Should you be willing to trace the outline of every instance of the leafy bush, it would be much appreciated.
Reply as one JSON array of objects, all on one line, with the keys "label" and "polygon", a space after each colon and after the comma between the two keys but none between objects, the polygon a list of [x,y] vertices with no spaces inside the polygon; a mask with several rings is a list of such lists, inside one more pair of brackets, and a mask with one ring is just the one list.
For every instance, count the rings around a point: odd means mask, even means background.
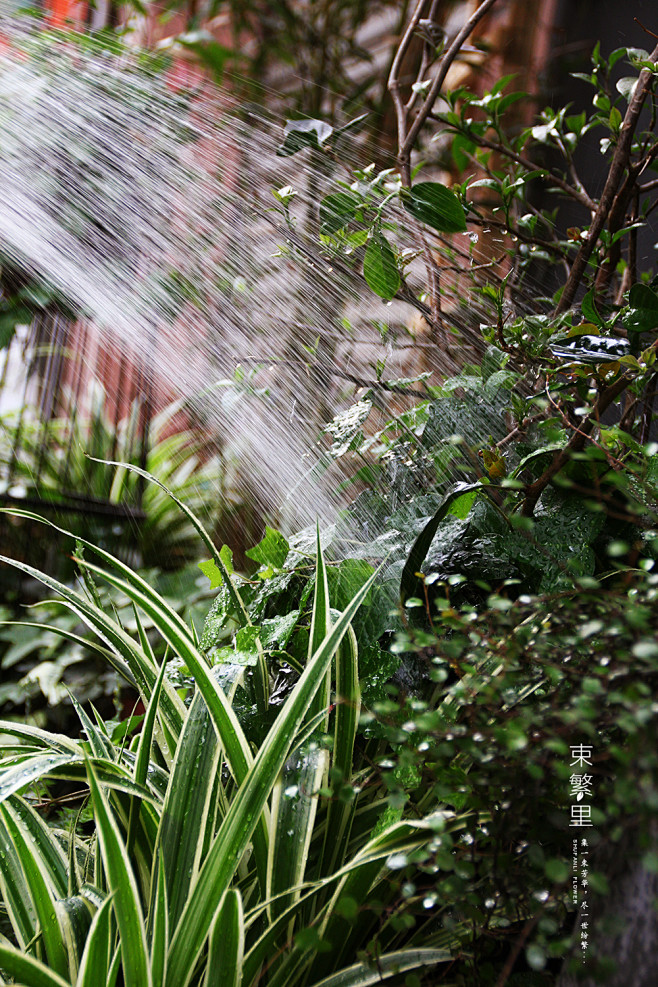
[{"label": "leafy bush", "polygon": [[[459,815],[446,811],[408,818],[388,805],[355,743],[359,709],[358,650],[350,624],[374,583],[373,573],[333,622],[330,618],[329,583],[318,537],[313,602],[306,666],[254,754],[230,704],[243,668],[239,665],[211,667],[193,633],[141,577],[99,548],[87,545],[106,568],[81,560],[84,571],[122,590],[154,624],[163,638],[194,674],[196,689],[188,708],[167,677],[167,662],[158,666],[139,619],[136,639],[93,601],[51,578],[14,563],[44,581],[101,638],[111,664],[138,687],[147,707],[142,731],[133,744],[116,743],[99,717],[96,723],[78,706],[86,740],[78,742],[28,726],[4,722],[5,747],[0,784],[2,837],[6,851],[0,859],[0,878],[14,943],[0,945],[0,968],[27,984],[163,983],[220,983],[291,982],[364,984],[448,960],[449,952],[438,946],[396,950],[401,930],[395,922],[381,930],[371,953],[372,916],[359,906],[369,888],[385,901],[396,889],[387,878],[395,863],[462,825]],[[38,788],[56,778],[89,783],[95,829],[90,837],[74,818],[68,832],[46,826],[33,806]],[[219,554],[215,560],[229,587],[233,585]]]}]

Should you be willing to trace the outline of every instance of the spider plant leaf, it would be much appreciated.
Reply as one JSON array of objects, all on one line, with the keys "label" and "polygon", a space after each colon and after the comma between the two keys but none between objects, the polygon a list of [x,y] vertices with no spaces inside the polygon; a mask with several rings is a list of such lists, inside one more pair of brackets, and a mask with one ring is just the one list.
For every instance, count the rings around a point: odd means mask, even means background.
[{"label": "spider plant leaf", "polygon": [[454,959],[448,950],[421,948],[417,949],[408,948],[379,956],[371,963],[361,962],[339,971],[320,981],[313,982],[312,987],[367,987],[412,971],[426,971],[437,964],[450,962]]},{"label": "spider plant leaf", "polygon": [[241,987],[244,950],[244,918],[241,895],[237,889],[229,889],[225,894],[221,907],[216,916],[210,935],[207,971],[204,987]]},{"label": "spider plant leaf", "polygon": [[121,948],[122,964],[125,987],[152,987],[151,971],[147,945],[145,925],[136,878],[129,863],[126,848],[106,797],[99,784],[93,766],[87,761],[87,774],[92,797],[103,864],[109,890],[113,895],[113,909],[118,929]]},{"label": "spider plant leaf", "polygon": [[5,973],[14,978],[14,981],[28,987],[71,987],[69,979],[64,979],[53,971],[46,965],[28,954],[20,951],[9,945],[0,944],[0,967]]},{"label": "spider plant leaf", "polygon": [[283,893],[301,884],[304,878],[319,800],[317,792],[321,786],[328,758],[327,752],[313,744],[310,749],[295,751],[288,760],[273,789],[272,800],[267,892],[268,898],[273,898],[270,914],[272,919],[286,909],[292,896],[299,897],[299,892]]},{"label": "spider plant leaf", "polygon": [[159,840],[164,868],[170,924],[174,928],[182,912],[201,863],[200,857],[206,840],[206,829],[214,826],[213,784],[219,768],[220,747],[202,694],[198,690],[187,714],[177,749],[163,806]]},{"label": "spider plant leaf", "polygon": [[153,987],[164,987],[166,980],[166,965],[169,934],[169,912],[163,859],[163,855],[159,852],[158,859],[158,873],[153,908],[150,916],[151,932],[150,956]]},{"label": "spider plant leaf", "polygon": [[[335,652],[354,616],[367,594],[375,578],[373,574],[351,601],[311,659],[287,700],[259,750],[253,764],[235,796],[204,862],[172,938],[169,960],[169,977],[180,987],[185,987],[209,933],[213,904],[226,892],[289,754],[291,742],[303,722],[314,696],[322,684]],[[323,563],[318,535],[318,567]]]},{"label": "spider plant leaf", "polygon": [[[17,856],[24,875],[25,883],[34,908],[48,966],[54,972],[63,977],[67,977],[69,973],[68,957],[61,926],[55,905],[58,895],[58,889],[45,859],[41,852],[39,843],[35,843],[31,833],[21,823],[20,817],[5,802],[0,806],[0,818]],[[45,839],[50,840],[55,838],[49,833]]]},{"label": "spider plant leaf", "polygon": [[111,917],[113,900],[109,895],[95,914],[91,924],[78,972],[76,987],[95,987],[107,983],[112,957],[112,926]]}]

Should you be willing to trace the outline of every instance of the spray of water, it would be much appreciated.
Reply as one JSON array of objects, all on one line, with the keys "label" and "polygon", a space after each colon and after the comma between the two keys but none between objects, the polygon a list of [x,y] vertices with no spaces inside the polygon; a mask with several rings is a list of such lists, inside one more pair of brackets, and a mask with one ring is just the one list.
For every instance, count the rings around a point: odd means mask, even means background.
[{"label": "spray of water", "polygon": [[[411,368],[441,370],[444,356],[427,335],[410,336],[414,310],[401,302],[385,304],[366,289],[357,269],[338,268],[310,246],[318,203],[339,166],[327,161],[319,165],[307,151],[289,159],[276,156],[282,128],[240,107],[230,95],[204,82],[194,93],[176,90],[137,53],[113,53],[48,42],[14,25],[5,28],[13,43],[0,55],[0,176],[0,247],[8,259],[54,286],[78,314],[102,336],[102,345],[138,354],[157,392],[185,399],[191,420],[200,419],[237,466],[237,480],[269,515],[291,527],[335,515],[335,473],[328,484],[319,481],[323,457],[316,441],[320,427],[351,400],[360,379],[375,379],[374,365],[386,361],[386,377],[405,376]],[[295,189],[290,228],[277,210],[273,190],[289,185]],[[456,267],[477,264],[483,257],[466,236],[457,244]],[[451,315],[455,325],[477,322],[478,314],[463,306]],[[448,270],[442,281],[446,298],[457,275]],[[418,260],[418,288],[423,282],[423,263]],[[396,238],[404,244],[405,230],[401,225]]]}]

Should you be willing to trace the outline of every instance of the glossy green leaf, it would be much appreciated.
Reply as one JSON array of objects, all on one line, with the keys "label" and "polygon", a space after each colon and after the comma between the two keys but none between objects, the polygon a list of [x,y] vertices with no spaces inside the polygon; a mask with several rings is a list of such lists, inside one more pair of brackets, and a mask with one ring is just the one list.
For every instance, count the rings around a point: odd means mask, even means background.
[{"label": "glossy green leaf", "polygon": [[369,241],[365,253],[363,263],[363,274],[368,285],[375,293],[387,301],[393,298],[399,289],[401,282],[395,255],[390,245],[383,235],[377,233]]},{"label": "glossy green leaf", "polygon": [[[248,774],[235,797],[201,868],[198,879],[173,935],[169,959],[169,974],[173,982],[183,987],[187,984],[194,964],[209,933],[213,903],[218,901],[226,891],[261,816],[263,809],[289,754],[291,743],[302,724],[316,692],[323,682],[335,652],[371,585],[372,580],[366,584],[334,625],[299,679],[264,741]],[[323,564],[318,538],[318,567]]]},{"label": "glossy green leaf", "polygon": [[26,884],[33,904],[49,967],[60,976],[66,977],[69,971],[68,957],[55,905],[57,889],[44,857],[39,851],[39,847],[21,823],[20,819],[5,802],[0,807],[0,817],[17,855],[24,874]]},{"label": "glossy green leaf", "polygon": [[464,210],[456,194],[451,190],[439,183],[429,182],[423,182],[415,185],[401,196],[403,206],[417,219],[429,226],[441,232],[451,233],[462,232],[466,230],[466,220]]},{"label": "glossy green leaf", "polygon": [[303,749],[295,752],[288,760],[274,788],[272,796],[270,842],[267,894],[272,899],[271,916],[275,917],[287,908],[292,897],[298,896],[298,892],[285,893],[303,882],[308,860],[309,849],[319,802],[318,790],[321,786],[328,759],[327,752],[312,745],[310,750]]},{"label": "glossy green leaf", "polygon": [[245,935],[242,899],[238,889],[229,889],[225,894],[221,907],[218,911],[210,934],[207,972],[204,987],[240,987],[242,980]]},{"label": "glossy green leaf", "polygon": [[164,868],[170,927],[175,928],[187,901],[201,862],[200,854],[205,841],[206,827],[215,825],[214,808],[211,801],[215,776],[219,769],[219,749],[214,728],[202,695],[197,692],[188,711],[171,771],[169,784],[163,807],[159,841]]},{"label": "glossy green leaf", "polygon": [[658,328],[658,294],[645,284],[639,283],[632,287],[629,293],[629,301],[630,311],[626,313],[623,319],[624,327],[633,332],[647,332]]},{"label": "glossy green leaf", "polygon": [[14,977],[14,982],[25,987],[70,987],[70,981],[61,977],[35,958],[18,950],[11,946],[0,943],[0,968],[10,976]]},{"label": "glossy green leaf", "polygon": [[605,322],[600,315],[595,303],[595,291],[592,287],[583,298],[581,304],[581,309],[584,317],[589,322],[597,326],[601,329],[605,329]]},{"label": "glossy green leaf", "polygon": [[86,769],[93,802],[103,864],[110,892],[113,896],[113,909],[119,932],[125,987],[152,987],[151,974],[146,939],[144,918],[140,901],[138,886],[127,856],[126,849],[106,797],[99,785],[92,766],[89,762]]},{"label": "glossy green leaf", "polygon": [[152,914],[150,915],[151,935],[150,953],[153,987],[164,987],[166,980],[166,964],[169,939],[169,913],[165,875],[162,851],[158,856],[158,867],[157,880]]},{"label": "glossy green leaf", "polygon": [[452,962],[452,955],[447,950],[426,948],[422,949],[407,948],[399,951],[378,956],[376,962],[371,964],[359,963],[347,968],[319,981],[313,982],[313,987],[367,987],[415,970],[425,972],[438,964]]},{"label": "glossy green leaf", "polygon": [[469,484],[459,482],[444,499],[439,508],[425,526],[415,540],[403,568],[400,585],[400,595],[401,605],[404,606],[408,598],[418,595],[419,574],[433,539],[441,522],[445,519],[453,503],[463,496],[482,489],[482,483]]},{"label": "glossy green leaf", "polygon": [[356,803],[354,798],[341,797],[343,787],[351,785],[355,743],[361,706],[360,693],[357,639],[351,627],[338,649],[336,659],[336,691],[334,731],[334,742],[332,754],[332,767],[335,773],[334,790],[327,809],[326,827],[319,873],[323,875],[332,873],[344,864],[354,810]]},{"label": "glossy green leaf", "polygon": [[337,192],[326,196],[321,202],[319,209],[320,233],[325,234],[330,234],[338,231],[348,224],[359,208],[361,202],[354,194],[346,192]]},{"label": "glossy green leaf", "polygon": [[111,937],[112,929],[111,915],[112,911],[112,897],[108,896],[94,916],[92,921],[78,972],[76,987],[96,987],[107,983],[112,957]]}]

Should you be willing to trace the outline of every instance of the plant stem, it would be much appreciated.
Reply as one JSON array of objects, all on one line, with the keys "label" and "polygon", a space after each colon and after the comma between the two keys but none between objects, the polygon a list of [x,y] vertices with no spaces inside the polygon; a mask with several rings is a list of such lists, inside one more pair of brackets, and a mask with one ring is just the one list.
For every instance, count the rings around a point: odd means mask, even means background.
[{"label": "plant stem", "polygon": [[[619,132],[618,141],[606,182],[598,207],[587,234],[576,256],[556,310],[556,315],[568,309],[572,304],[591,255],[610,214],[623,173],[629,166],[633,138],[645,99],[649,92],[652,73],[649,69],[642,69],[635,89]],[[658,45],[649,57],[652,62],[658,61]]]}]

